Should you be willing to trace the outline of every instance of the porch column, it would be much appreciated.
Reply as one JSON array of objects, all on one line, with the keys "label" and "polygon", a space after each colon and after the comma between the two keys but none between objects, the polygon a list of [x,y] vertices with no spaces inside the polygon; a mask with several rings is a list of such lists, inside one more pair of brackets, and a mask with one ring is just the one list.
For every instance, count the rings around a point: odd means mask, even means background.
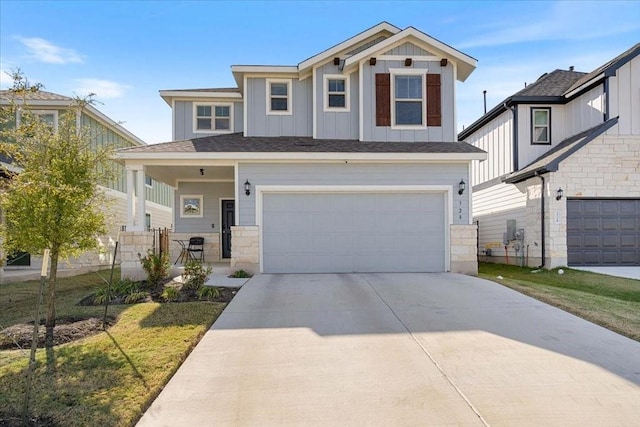
[{"label": "porch column", "polygon": [[145,215],[146,211],[146,201],[145,178],[145,167],[140,165],[140,169],[137,170],[136,184],[136,188],[137,204],[135,226],[138,231],[145,231],[146,219]]},{"label": "porch column", "polygon": [[135,213],[134,196],[135,186],[134,181],[135,171],[131,165],[126,165],[126,179],[127,201],[126,207],[127,211],[127,223],[126,221],[127,230],[134,230],[134,211]]}]

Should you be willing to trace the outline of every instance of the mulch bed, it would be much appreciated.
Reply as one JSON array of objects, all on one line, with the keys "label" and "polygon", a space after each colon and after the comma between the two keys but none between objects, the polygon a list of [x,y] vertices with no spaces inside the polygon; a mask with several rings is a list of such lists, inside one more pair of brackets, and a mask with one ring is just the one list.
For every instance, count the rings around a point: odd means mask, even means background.
[{"label": "mulch bed", "polygon": [[[79,318],[67,317],[56,319],[56,325],[54,329],[54,346],[75,341],[98,333],[103,331],[102,318],[93,317],[87,318]],[[33,322],[13,325],[0,331],[0,350],[17,349],[27,349],[31,347],[31,341],[33,333]],[[219,295],[206,301],[227,303],[231,301],[240,288],[218,287]],[[154,302],[167,303],[161,296],[163,286],[171,285],[171,281],[159,286],[150,292],[150,296],[141,302]],[[169,304],[182,302],[201,301],[195,291],[185,290],[179,293],[179,298]],[[43,349],[46,330],[42,323],[39,328],[38,347]],[[81,300],[77,305],[86,306],[94,306],[94,293]],[[107,327],[111,326],[116,320],[110,316],[107,320]],[[109,305],[122,304],[121,299],[114,299]],[[5,425],[0,417],[0,427]]]},{"label": "mulch bed", "polygon": [[[0,427],[23,427],[26,425],[22,423],[22,419],[20,415],[14,413],[10,413],[0,412]],[[59,425],[52,418],[48,417],[29,417],[26,426],[31,427],[56,427]]]}]

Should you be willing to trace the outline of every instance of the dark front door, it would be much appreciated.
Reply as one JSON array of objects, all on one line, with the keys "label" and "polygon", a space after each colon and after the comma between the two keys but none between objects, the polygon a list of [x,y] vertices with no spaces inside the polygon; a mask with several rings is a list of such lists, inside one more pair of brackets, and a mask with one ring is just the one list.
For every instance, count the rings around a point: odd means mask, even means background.
[{"label": "dark front door", "polygon": [[233,200],[222,200],[222,258],[231,258],[231,227],[235,225],[235,211],[234,207],[235,203]]}]

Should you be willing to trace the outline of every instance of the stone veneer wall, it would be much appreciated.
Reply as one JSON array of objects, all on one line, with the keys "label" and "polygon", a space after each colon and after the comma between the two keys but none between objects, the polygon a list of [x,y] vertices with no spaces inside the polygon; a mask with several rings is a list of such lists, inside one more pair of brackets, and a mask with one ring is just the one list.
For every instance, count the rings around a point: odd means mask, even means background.
[{"label": "stone veneer wall", "polygon": [[140,265],[139,255],[144,256],[153,246],[153,233],[144,231],[129,231],[120,233],[119,251],[121,262],[121,278],[128,278],[134,280],[142,280],[146,279],[146,274]]},{"label": "stone veneer wall", "polygon": [[450,225],[450,271],[454,273],[459,273],[477,276],[478,272],[477,249],[477,226],[474,224],[470,225]]},{"label": "stone veneer wall", "polygon": [[235,269],[243,269],[253,274],[259,273],[259,226],[231,226],[232,240],[232,248],[231,267]]}]

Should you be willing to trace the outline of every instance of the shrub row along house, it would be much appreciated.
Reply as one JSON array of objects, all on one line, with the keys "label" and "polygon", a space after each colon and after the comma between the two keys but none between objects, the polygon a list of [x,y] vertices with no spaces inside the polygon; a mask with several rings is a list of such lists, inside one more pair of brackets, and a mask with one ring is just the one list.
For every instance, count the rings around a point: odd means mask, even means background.
[{"label": "shrub row along house", "polygon": [[589,73],[558,69],[542,76],[534,83],[506,99],[458,135],[459,139],[488,152],[488,160],[475,163],[473,170],[473,217],[479,228],[479,253],[485,260],[551,268],[558,266],[615,265],[640,266],[640,43]]},{"label": "shrub row along house", "polygon": [[[234,65],[231,69],[238,87],[226,88],[164,90],[159,93],[172,109],[174,142],[120,150],[118,156],[127,168],[129,192],[142,187],[142,177],[149,176],[176,188],[174,230],[184,236],[205,237],[205,261],[229,258],[232,266],[263,273],[380,272],[477,272],[476,226],[471,223],[470,177],[472,161],[486,159],[485,151],[456,139],[455,82],[464,81],[476,67],[475,59],[414,28],[401,29],[383,22],[295,65],[256,66]],[[128,230],[143,230],[145,207],[138,209],[130,202]],[[124,252],[141,252],[142,248],[124,245],[123,275],[134,276],[140,267]]]},{"label": "shrub row along house", "polygon": [[[103,188],[110,197],[112,203],[107,207],[109,235],[98,237],[100,249],[64,263],[61,267],[71,269],[76,273],[110,265],[114,246],[117,234],[126,223],[126,180],[124,166],[115,163],[114,179],[110,182],[105,182]],[[82,110],[77,119],[82,126],[88,128],[91,136],[91,143],[97,146],[111,145],[115,148],[137,147],[147,145],[134,135],[92,106],[87,104]],[[153,180],[149,177],[145,177],[143,190],[132,195],[137,199],[137,194],[144,194],[145,208],[143,215],[145,228],[156,227],[172,227],[173,191],[168,185]],[[73,107],[75,99],[45,91],[36,91],[20,95],[18,102],[26,104],[26,108],[57,130],[59,116],[65,111]],[[37,277],[42,262],[40,258],[23,253],[17,254],[5,254],[6,259],[0,273],[18,269],[22,270],[31,269]],[[20,167],[4,156],[0,160],[0,169],[3,179],[10,179],[10,173],[20,173]],[[4,90],[0,92],[0,106],[8,106],[14,97],[10,91]],[[15,121],[20,126],[20,111],[17,111]],[[4,274],[0,274],[0,281],[3,280]],[[22,274],[26,278],[30,276]]]}]

